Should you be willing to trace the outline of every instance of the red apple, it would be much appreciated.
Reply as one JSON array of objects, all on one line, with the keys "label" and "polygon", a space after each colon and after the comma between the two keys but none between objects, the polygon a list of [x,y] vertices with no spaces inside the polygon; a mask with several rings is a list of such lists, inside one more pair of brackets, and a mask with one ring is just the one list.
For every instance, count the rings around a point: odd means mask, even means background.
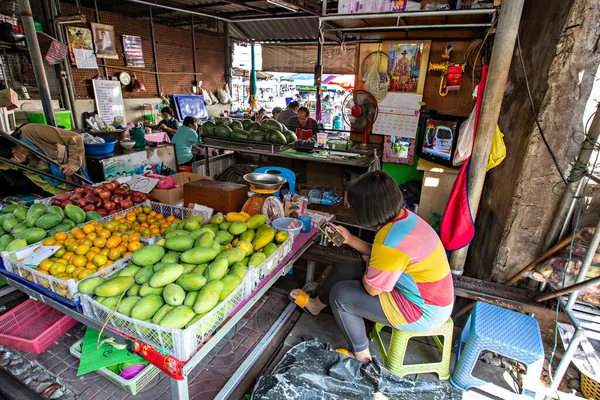
[{"label": "red apple", "polygon": [[104,189],[102,185],[101,185],[93,188],[92,193],[97,196],[101,193]]},{"label": "red apple", "polygon": [[99,193],[98,197],[103,200],[106,200],[110,199],[111,195],[110,191],[106,190],[103,190],[103,191]]},{"label": "red apple", "polygon": [[81,198],[76,200],[76,205],[83,208],[84,207],[88,204],[85,198]]},{"label": "red apple", "polygon": [[112,193],[118,186],[119,185],[116,185],[112,182],[110,182],[104,185],[106,189]]},{"label": "red apple", "polygon": [[117,204],[121,203],[123,199],[123,197],[118,195],[113,195],[111,198],[112,201]]},{"label": "red apple", "polygon": [[133,207],[133,203],[130,198],[126,198],[128,199],[123,199],[120,204],[123,209],[127,209]]},{"label": "red apple", "polygon": [[73,205],[74,203],[70,200],[66,200],[61,203],[60,207],[64,209],[67,205]]},{"label": "red apple", "polygon": [[55,197],[56,198],[52,198],[50,202],[51,206],[60,206],[62,203],[62,201],[58,199]]},{"label": "red apple", "polygon": [[141,196],[144,201],[149,200],[150,200],[150,195],[146,193],[141,193]]},{"label": "red apple", "polygon": [[78,193],[82,194],[85,193],[83,187],[79,188],[75,188],[73,191],[74,193]]},{"label": "red apple", "polygon": [[69,200],[70,196],[68,193],[64,193],[56,196],[55,198],[61,201],[62,202],[68,200]]},{"label": "red apple", "polygon": [[121,185],[114,190],[114,194],[124,196],[130,191],[126,185]]},{"label": "red apple", "polygon": [[84,193],[88,194],[92,193],[94,188],[93,186],[88,184],[84,184],[83,187],[83,189]]},{"label": "red apple", "polygon": [[73,201],[76,201],[84,198],[84,194],[82,193],[74,193],[71,197],[70,199]]},{"label": "red apple", "polygon": [[108,213],[105,209],[99,208],[94,211],[96,211],[102,216],[104,217],[108,215]]},{"label": "red apple", "polygon": [[109,200],[106,201],[105,200],[102,207],[108,211],[114,210],[116,206],[117,205],[113,202]]},{"label": "red apple", "polygon": [[117,211],[113,209],[114,210],[110,210],[108,213],[108,215],[112,215],[117,213]]},{"label": "red apple", "polygon": [[132,200],[134,204],[138,204],[143,202],[143,198],[141,196],[137,195],[133,195],[131,200]]},{"label": "red apple", "polygon": [[92,204],[88,204],[83,207],[83,211],[87,212],[91,211],[95,211],[95,206]]},{"label": "red apple", "polygon": [[95,204],[97,201],[98,197],[90,193],[91,194],[87,194],[84,196],[84,200],[86,201],[86,204]]}]

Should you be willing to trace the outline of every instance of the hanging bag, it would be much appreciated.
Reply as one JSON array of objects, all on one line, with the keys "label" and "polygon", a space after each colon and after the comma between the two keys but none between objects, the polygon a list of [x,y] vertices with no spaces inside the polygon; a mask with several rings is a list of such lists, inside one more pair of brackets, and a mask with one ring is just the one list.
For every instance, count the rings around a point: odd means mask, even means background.
[{"label": "hanging bag", "polygon": [[505,159],[506,155],[506,147],[503,138],[504,136],[497,124],[495,131],[489,158],[487,166],[487,171],[497,166]]},{"label": "hanging bag", "polygon": [[459,131],[458,139],[454,157],[452,162],[454,166],[460,166],[471,156],[473,145],[475,129],[475,119],[476,112],[475,108],[474,108],[465,122],[461,124]]}]

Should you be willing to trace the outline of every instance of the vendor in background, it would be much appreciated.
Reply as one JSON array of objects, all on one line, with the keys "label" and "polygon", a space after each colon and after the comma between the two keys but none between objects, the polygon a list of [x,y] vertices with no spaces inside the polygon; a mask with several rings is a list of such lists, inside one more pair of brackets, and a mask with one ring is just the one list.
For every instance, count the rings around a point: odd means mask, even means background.
[{"label": "vendor in background", "polygon": [[281,112],[282,112],[282,108],[280,107],[274,107],[272,110],[272,119],[276,121],[278,121],[278,118]]},{"label": "vendor in background", "polygon": [[188,115],[184,120],[182,125],[177,129],[176,134],[172,137],[171,142],[175,145],[177,160],[177,164],[180,166],[191,166],[194,160],[194,154],[197,150],[198,141],[197,126],[197,118]]},{"label": "vendor in background", "polygon": [[291,101],[288,105],[285,110],[281,111],[277,119],[277,121],[284,125],[288,125],[292,119],[296,117],[300,106],[298,102],[296,101]]},{"label": "vendor in background", "polygon": [[166,132],[170,140],[177,131],[180,126],[179,122],[174,118],[173,110],[169,107],[165,107],[161,109],[161,114],[163,119],[160,121],[156,127],[156,129],[162,130]]},{"label": "vendor in background", "polygon": [[268,117],[266,117],[266,111],[264,108],[260,108],[258,112],[251,118],[253,122],[254,121],[260,123],[262,123],[263,120],[268,119]]},{"label": "vendor in background", "polygon": [[[84,143],[82,137],[77,133],[64,129],[42,124],[29,123],[15,130],[12,136],[27,144],[61,165],[58,167],[49,164],[37,157],[23,146],[17,145],[5,138],[0,138],[0,156],[21,164],[49,173],[60,178],[69,177],[75,173],[80,172],[85,176],[86,174],[83,168],[85,157]],[[12,166],[0,163],[0,195],[4,197],[20,194],[36,194],[46,197],[60,194],[73,189],[73,187],[50,178],[24,171]]]},{"label": "vendor in background", "polygon": [[288,128],[294,132],[299,140],[306,140],[312,137],[316,136],[319,130],[319,125],[317,121],[309,117],[309,112],[308,108],[304,107],[300,107],[296,118],[294,118],[287,124]]},{"label": "vendor in background", "polygon": [[368,339],[363,318],[401,330],[423,332],[438,328],[447,321],[452,311],[454,299],[452,276],[444,248],[438,236],[428,223],[403,207],[403,197],[398,186],[390,176],[381,171],[366,173],[353,182],[348,191],[348,201],[355,212],[359,225],[379,227],[373,245],[354,236],[341,226],[335,227],[344,238],[344,242],[363,254],[364,261],[346,261],[337,265],[334,272],[325,282],[317,298],[311,298],[300,289],[290,291],[290,298],[312,315],[318,314],[329,304],[334,316],[348,343],[349,349],[335,350],[365,363],[371,362]]}]

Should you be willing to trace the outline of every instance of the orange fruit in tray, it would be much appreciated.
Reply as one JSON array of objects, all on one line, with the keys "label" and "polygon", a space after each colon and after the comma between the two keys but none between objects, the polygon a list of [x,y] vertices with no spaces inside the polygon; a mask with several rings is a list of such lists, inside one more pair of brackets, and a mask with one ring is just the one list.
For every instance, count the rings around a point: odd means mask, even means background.
[{"label": "orange fruit in tray", "polygon": [[74,252],[77,248],[79,246],[78,243],[74,242],[70,242],[66,247],[68,252]]},{"label": "orange fruit in tray", "polygon": [[99,255],[107,256],[110,250],[111,249],[105,248],[100,251]]},{"label": "orange fruit in tray", "polygon": [[90,233],[95,232],[95,226],[89,223],[85,225],[84,225],[82,229],[82,230],[85,234],[89,234]]},{"label": "orange fruit in tray", "polygon": [[94,230],[94,232],[87,234],[86,239],[87,239],[93,242],[97,237],[97,234]]},{"label": "orange fruit in tray", "polygon": [[66,265],[61,263],[55,263],[50,267],[49,271],[51,275],[55,276],[59,274],[64,273],[66,270]]},{"label": "orange fruit in tray", "polygon": [[147,206],[143,206],[142,209],[143,213],[146,214],[150,214],[152,211],[151,207]]},{"label": "orange fruit in tray", "polygon": [[117,223],[116,223],[113,221],[109,221],[104,224],[104,229],[109,230],[107,231],[113,232],[117,230]]},{"label": "orange fruit in tray", "polygon": [[49,259],[45,259],[38,265],[37,269],[40,270],[45,271],[49,271],[50,268],[54,262],[53,261]]},{"label": "orange fruit in tray", "polygon": [[[99,254],[95,256],[94,257],[92,261],[93,265],[100,267],[107,263],[108,259],[106,255]],[[110,250],[106,249],[104,249],[108,252]]]},{"label": "orange fruit in tray", "polygon": [[[80,267],[84,267],[87,263],[88,261],[87,257],[83,255],[76,255],[71,261],[74,266],[78,268]],[[70,273],[74,271],[66,271]]]},{"label": "orange fruit in tray", "polygon": [[120,221],[126,218],[123,215],[119,214],[117,214],[116,216],[115,214],[114,221]]},{"label": "orange fruit in tray", "polygon": [[74,238],[78,240],[80,239],[84,239],[86,236],[86,235],[83,231],[79,230],[73,234]]},{"label": "orange fruit in tray", "polygon": [[117,248],[109,250],[108,259],[113,261],[118,259],[121,255],[121,253]]},{"label": "orange fruit in tray", "polygon": [[140,233],[134,232],[136,233],[132,233],[129,237],[129,242],[139,242],[141,239],[141,237]]},{"label": "orange fruit in tray", "polygon": [[121,243],[120,245],[115,248],[115,250],[118,250],[121,255],[127,251],[127,246],[125,244]]},{"label": "orange fruit in tray", "polygon": [[106,248],[111,249],[113,249],[117,247],[121,242],[121,238],[117,236],[113,236],[109,238],[106,243]]},{"label": "orange fruit in tray", "polygon": [[99,238],[102,238],[107,239],[111,236],[111,232],[110,231],[105,229],[102,229],[97,233]]},{"label": "orange fruit in tray", "polygon": [[78,246],[77,247],[75,250],[75,254],[78,255],[85,255],[89,250],[90,252],[90,245],[86,244],[82,244]]},{"label": "orange fruit in tray", "polygon": [[99,237],[93,241],[93,246],[99,248],[98,252],[103,248],[106,246],[106,238]]},{"label": "orange fruit in tray", "polygon": [[130,252],[134,252],[137,250],[141,249],[143,246],[143,244],[142,243],[138,241],[133,241],[135,242],[130,242],[127,247],[127,250]]},{"label": "orange fruit in tray", "polygon": [[118,229],[126,231],[131,227],[128,224],[124,223],[120,223],[118,226]]},{"label": "orange fruit in tray", "polygon": [[127,251],[129,252],[125,252],[122,256],[122,258],[125,258],[131,255],[133,253],[131,252]]},{"label": "orange fruit in tray", "polygon": [[66,253],[61,257],[61,258],[69,262],[73,257],[74,257],[75,253],[70,251]]},{"label": "orange fruit in tray", "polygon": [[55,244],[56,243],[56,239],[52,238],[47,238],[43,240],[42,243],[43,246],[51,246]]},{"label": "orange fruit in tray", "polygon": [[67,246],[71,243],[75,243],[77,241],[74,238],[70,237],[68,237],[68,238],[64,240],[64,245]]},{"label": "orange fruit in tray", "polygon": [[96,254],[99,254],[99,251],[101,250],[95,251],[90,250],[85,256],[88,261],[91,261]]},{"label": "orange fruit in tray", "polygon": [[68,266],[67,264],[66,271],[64,271],[68,274],[72,274],[76,269],[76,268],[73,264],[69,264]]},{"label": "orange fruit in tray", "polygon": [[90,249],[90,251],[92,251],[98,253],[101,251],[101,248],[100,248],[96,246],[92,246]]},{"label": "orange fruit in tray", "polygon": [[141,214],[142,212],[143,214],[143,211],[141,207],[137,207],[135,208],[134,209],[134,213],[137,215]]},{"label": "orange fruit in tray", "polygon": [[87,237],[79,241],[81,245],[86,245],[90,247],[93,246],[93,241],[89,239]]},{"label": "orange fruit in tray", "polygon": [[57,240],[63,240],[67,239],[68,236],[66,232],[60,232],[56,233],[54,238]]},{"label": "orange fruit in tray", "polygon": [[80,281],[81,280],[86,278],[96,272],[95,270],[87,269],[82,271],[77,275],[77,277]]}]

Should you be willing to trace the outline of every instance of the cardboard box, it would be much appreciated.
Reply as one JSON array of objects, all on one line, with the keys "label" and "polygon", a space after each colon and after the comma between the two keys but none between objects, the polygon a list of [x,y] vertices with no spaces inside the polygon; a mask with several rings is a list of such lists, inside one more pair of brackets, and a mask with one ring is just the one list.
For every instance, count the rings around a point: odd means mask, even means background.
[{"label": "cardboard box", "polygon": [[161,203],[168,204],[174,204],[183,199],[183,186],[184,184],[201,180],[211,180],[211,177],[185,172],[181,172],[170,176],[176,184],[181,184],[181,187],[168,190],[154,189],[150,192],[150,196],[154,199]]},{"label": "cardboard box", "polygon": [[248,186],[229,182],[211,181],[202,180],[189,183],[184,186],[184,204],[194,203],[203,205],[212,208],[216,212],[226,213],[231,212],[239,212],[242,208],[248,198]]},{"label": "cardboard box", "polygon": [[0,90],[0,107],[5,107],[9,110],[12,110],[18,108],[18,96],[16,92],[10,88],[6,88],[8,89]]}]

